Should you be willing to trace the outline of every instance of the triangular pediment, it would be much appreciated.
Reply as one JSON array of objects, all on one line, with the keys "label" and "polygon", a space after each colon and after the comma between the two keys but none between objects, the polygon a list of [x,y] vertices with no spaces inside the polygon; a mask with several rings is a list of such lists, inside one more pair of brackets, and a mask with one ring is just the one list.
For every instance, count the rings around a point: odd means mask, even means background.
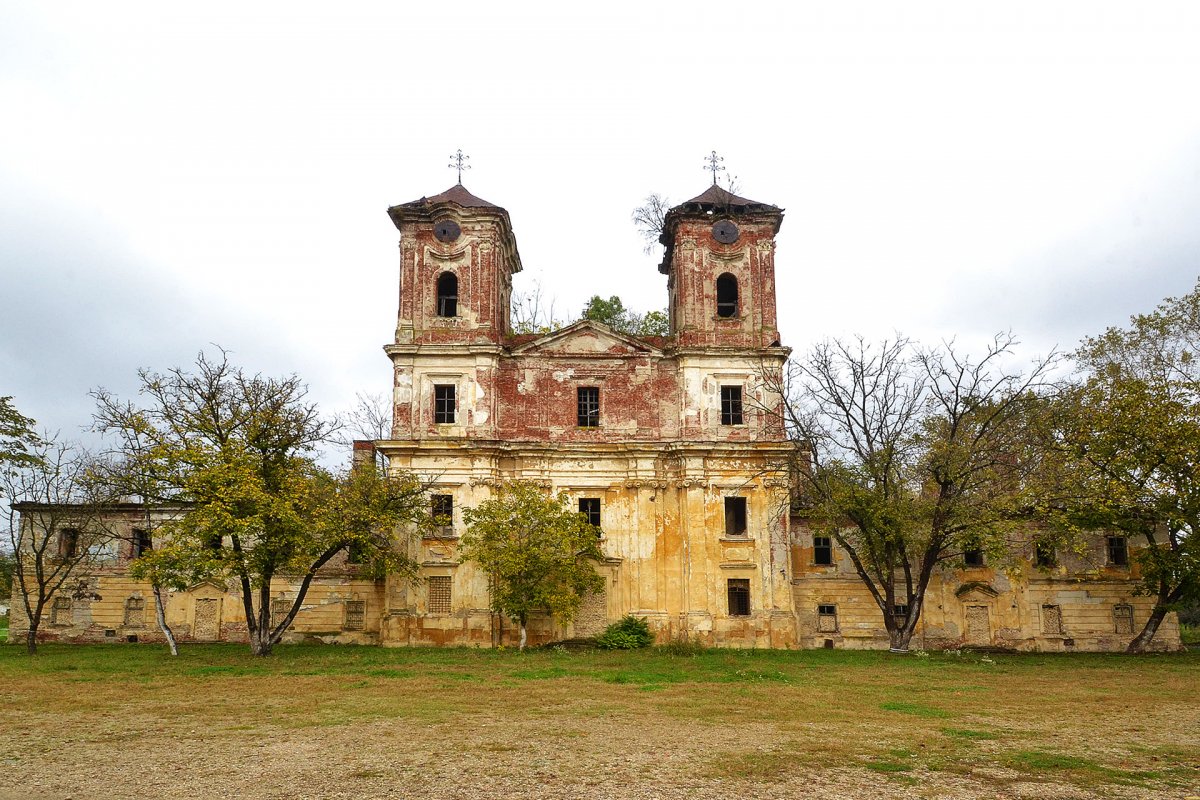
[{"label": "triangular pediment", "polygon": [[524,354],[620,357],[625,356],[662,354],[660,349],[641,340],[615,331],[606,325],[590,320],[581,320],[562,329],[544,335],[513,348],[513,354]]},{"label": "triangular pediment", "polygon": [[954,593],[961,600],[988,601],[998,596],[999,592],[989,584],[979,581],[971,581],[961,585]]}]

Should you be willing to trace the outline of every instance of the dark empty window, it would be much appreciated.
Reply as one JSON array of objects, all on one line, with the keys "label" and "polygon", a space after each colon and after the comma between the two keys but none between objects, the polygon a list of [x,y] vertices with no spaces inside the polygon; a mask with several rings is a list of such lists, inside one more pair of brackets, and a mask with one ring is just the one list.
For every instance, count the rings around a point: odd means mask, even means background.
[{"label": "dark empty window", "polygon": [[746,497],[726,497],[724,501],[725,523],[725,532],[727,536],[744,536],[747,532],[747,512]]},{"label": "dark empty window", "polygon": [[457,317],[458,281],[456,275],[451,272],[443,272],[437,279],[437,315],[441,317]]},{"label": "dark empty window", "polygon": [[582,498],[578,500],[579,513],[586,516],[588,523],[600,529],[601,525],[601,500],[598,498]]},{"label": "dark empty window", "polygon": [[727,584],[729,616],[750,616],[750,596],[749,579],[729,579]]},{"label": "dark empty window", "polygon": [[436,494],[431,496],[431,512],[433,523],[443,535],[451,535],[453,528],[453,496],[448,494]]},{"label": "dark empty window", "polygon": [[599,387],[577,387],[577,426],[589,428],[599,427],[600,419]]},{"label": "dark empty window", "polygon": [[813,559],[815,565],[828,566],[833,565],[833,554],[832,541],[831,537],[813,536],[813,542],[814,546]]},{"label": "dark empty window", "polygon": [[1040,541],[1035,543],[1035,563],[1037,567],[1044,568],[1049,568],[1055,566],[1057,562],[1054,546],[1050,543]]},{"label": "dark empty window", "polygon": [[1122,536],[1109,536],[1107,539],[1107,557],[1109,565],[1118,566],[1128,566],[1128,551],[1126,538]]},{"label": "dark empty window", "polygon": [[721,386],[721,425],[743,425],[742,402],[742,386]]},{"label": "dark empty window", "polygon": [[205,537],[205,546],[210,550],[218,551],[222,549],[223,543],[223,537],[219,534],[210,534]]},{"label": "dark empty window", "polygon": [[78,552],[79,536],[79,530],[70,528],[60,530],[58,542],[58,557],[65,559],[74,558]]},{"label": "dark empty window", "polygon": [[984,567],[984,554],[981,548],[972,548],[964,551],[964,555],[963,559],[965,567]]},{"label": "dark empty window", "polygon": [[738,286],[736,277],[729,273],[724,273],[716,279],[717,317],[730,318],[738,315]]},{"label": "dark empty window", "polygon": [[152,549],[152,538],[150,532],[142,529],[133,529],[132,534],[131,558],[137,558]]},{"label": "dark empty window", "polygon": [[438,424],[454,424],[456,415],[456,386],[452,385],[435,385],[434,390],[435,405],[434,410],[434,421]]}]

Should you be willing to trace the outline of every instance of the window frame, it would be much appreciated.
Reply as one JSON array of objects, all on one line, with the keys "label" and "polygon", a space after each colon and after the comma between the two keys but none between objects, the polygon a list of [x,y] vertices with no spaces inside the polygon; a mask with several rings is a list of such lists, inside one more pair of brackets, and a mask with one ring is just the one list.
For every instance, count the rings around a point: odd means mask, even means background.
[{"label": "window frame", "polygon": [[[445,537],[454,537],[454,499],[452,494],[448,493],[430,494],[430,512],[435,531]],[[439,522],[440,518],[448,521]]]},{"label": "window frame", "polygon": [[986,566],[985,555],[982,548],[969,548],[964,550],[963,555],[963,566],[966,568],[981,568]]},{"label": "window frame", "polygon": [[451,384],[434,384],[433,399],[433,417],[435,425],[452,425],[457,423],[457,384]]},{"label": "window frame", "polygon": [[748,537],[748,521],[749,511],[748,498],[740,495],[728,496],[723,498],[724,520],[724,536],[731,538],[743,539]]},{"label": "window frame", "polygon": [[743,387],[739,385],[720,385],[720,398],[721,426],[744,426],[743,401]]},{"label": "window frame", "polygon": [[577,427],[587,429],[600,428],[600,390],[598,386],[577,386]]},{"label": "window frame", "polygon": [[[1116,603],[1113,607],[1113,617],[1114,633],[1121,635],[1133,635],[1135,631],[1134,622],[1134,612],[1133,605],[1129,603]],[[1128,630],[1122,630],[1122,622],[1126,622],[1128,626]]]},{"label": "window frame", "polygon": [[748,617],[752,616],[750,597],[750,580],[746,578],[728,578],[727,583],[727,603],[728,617]]},{"label": "window frame", "polygon": [[593,525],[597,530],[599,535],[603,535],[602,524],[602,500],[598,497],[579,497],[578,504],[579,513],[586,516],[589,524]]},{"label": "window frame", "polygon": [[[839,630],[839,626],[837,608],[837,604],[823,604],[819,603],[817,607],[817,624],[816,629],[818,633],[837,633]],[[822,626],[822,619],[832,619],[832,628],[826,628]]]},{"label": "window frame", "polygon": [[132,528],[131,535],[130,558],[135,560],[148,552],[153,550],[153,542],[151,532],[145,529],[137,528]]},{"label": "window frame", "polygon": [[[438,275],[435,284],[435,315],[439,318],[458,318],[458,277],[452,270],[445,270]],[[453,304],[447,309],[453,313],[445,313],[448,304]]]},{"label": "window frame", "polygon": [[[834,566],[835,564],[833,553],[833,538],[830,536],[817,536],[813,535],[813,566]],[[824,551],[827,560],[823,560],[819,554]],[[821,544],[822,540],[825,544]]]},{"label": "window frame", "polygon": [[123,621],[122,627],[129,628],[140,628],[145,627],[145,599],[142,597],[131,596],[126,598],[124,606]]},{"label": "window frame", "polygon": [[[740,313],[740,286],[737,277],[729,272],[724,272],[716,278],[714,298],[716,303],[716,317],[722,319],[737,319]],[[732,299],[729,298],[730,288],[732,292]]]},{"label": "window frame", "polygon": [[360,631],[365,630],[366,616],[366,600],[343,600],[344,613],[342,629],[345,631]]},{"label": "window frame", "polygon": [[[426,577],[426,613],[432,615],[448,615],[453,613],[453,580],[451,575],[431,575]],[[438,588],[436,599],[437,605],[435,609],[435,584]]]},{"label": "window frame", "polygon": [[[1106,538],[1106,566],[1125,568],[1129,567],[1128,539],[1124,536],[1116,535],[1108,535]],[[1114,548],[1114,543],[1120,544]]]},{"label": "window frame", "polygon": [[56,553],[58,558],[62,560],[67,560],[75,558],[78,554],[81,535],[79,528],[67,527],[59,529]]}]

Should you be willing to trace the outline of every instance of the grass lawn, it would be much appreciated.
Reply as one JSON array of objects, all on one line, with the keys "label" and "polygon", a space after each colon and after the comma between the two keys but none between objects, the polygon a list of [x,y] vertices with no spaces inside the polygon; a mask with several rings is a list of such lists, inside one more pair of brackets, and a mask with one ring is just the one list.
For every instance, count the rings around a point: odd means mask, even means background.
[{"label": "grass lawn", "polygon": [[851,797],[1007,798],[1188,797],[1200,794],[1200,655],[908,655],[839,651],[578,652],[284,647],[269,659],[253,659],[242,645],[186,645],[177,660],[155,645],[47,646],[32,660],[17,646],[0,647],[0,728],[6,735],[0,798],[73,797],[448,797]]}]

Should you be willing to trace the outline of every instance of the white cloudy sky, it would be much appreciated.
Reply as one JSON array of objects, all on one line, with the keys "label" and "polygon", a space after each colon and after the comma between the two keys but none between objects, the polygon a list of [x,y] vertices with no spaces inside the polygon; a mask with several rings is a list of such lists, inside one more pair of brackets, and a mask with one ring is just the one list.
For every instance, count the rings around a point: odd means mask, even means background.
[{"label": "white cloudy sky", "polygon": [[783,343],[802,349],[817,337],[853,334],[972,339],[1012,328],[1033,352],[1073,343],[1195,286],[1200,261],[1200,7],[1192,3],[571,3],[202,3],[14,2],[0,4],[0,391],[44,425],[73,435],[91,419],[91,387],[134,393],[137,368],[187,364],[209,343],[220,343],[252,371],[301,374],[324,409],[339,411],[359,392],[386,392],[391,371],[381,348],[395,329],[398,237],[384,209],[451,186],[448,155],[460,147],[472,157],[466,187],[511,213],[525,267],[518,290],[538,280],[569,317],[594,293],[620,295],[639,310],[666,306],[665,283],[629,220],[630,211],[652,190],[681,202],[706,188],[703,156],[716,148],[748,197],[786,208],[777,261]]}]

